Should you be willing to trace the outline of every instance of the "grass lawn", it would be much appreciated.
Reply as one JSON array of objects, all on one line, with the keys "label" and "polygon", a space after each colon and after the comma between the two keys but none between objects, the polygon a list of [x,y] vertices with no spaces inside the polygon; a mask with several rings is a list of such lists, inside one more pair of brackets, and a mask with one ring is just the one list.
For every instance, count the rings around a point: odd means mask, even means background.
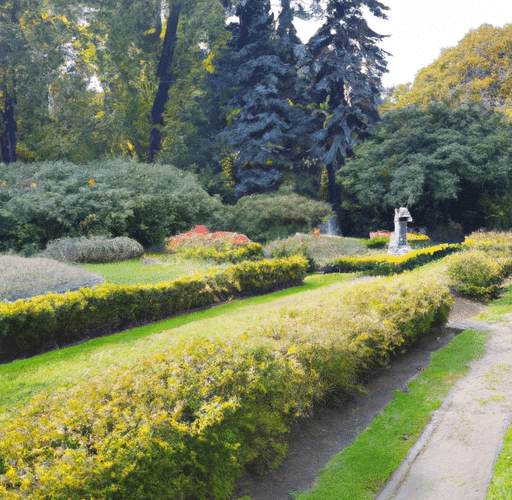
[{"label": "grass lawn", "polygon": [[[157,254],[159,255],[145,255],[143,259],[135,259],[113,263],[95,264],[81,264],[80,267],[88,271],[104,277],[108,283],[120,285],[141,284],[156,284],[176,279],[185,275],[190,276],[203,271],[215,265],[196,260],[188,259],[175,255]],[[156,261],[156,259],[162,263],[146,263]]]}]

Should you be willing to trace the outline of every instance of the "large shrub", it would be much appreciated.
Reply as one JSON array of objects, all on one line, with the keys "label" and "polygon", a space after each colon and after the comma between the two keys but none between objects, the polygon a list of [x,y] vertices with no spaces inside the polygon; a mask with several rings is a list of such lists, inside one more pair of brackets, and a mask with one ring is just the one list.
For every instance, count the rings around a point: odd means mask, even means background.
[{"label": "large shrub", "polygon": [[485,300],[497,297],[499,293],[501,284],[505,275],[505,267],[488,253],[480,250],[473,250],[464,252],[451,258],[449,262],[448,271],[453,286],[463,295],[473,298]]},{"label": "large shrub", "polygon": [[221,205],[203,190],[194,176],[167,165],[154,165],[140,164],[130,159],[112,159],[79,166],[63,162],[50,162],[10,165],[0,164],[0,252],[11,249],[30,251],[36,251],[44,248],[48,241],[64,237],[87,236],[91,234],[107,234],[115,237],[126,236],[137,240],[145,247],[163,242],[166,236],[178,233],[206,220]]},{"label": "large shrub", "polygon": [[245,234],[252,240],[262,243],[280,238],[285,238],[298,232],[306,233],[311,232],[323,222],[334,215],[332,208],[326,203],[295,194],[267,194],[263,195],[253,195],[241,198],[236,205],[229,207],[224,224],[232,230]]}]

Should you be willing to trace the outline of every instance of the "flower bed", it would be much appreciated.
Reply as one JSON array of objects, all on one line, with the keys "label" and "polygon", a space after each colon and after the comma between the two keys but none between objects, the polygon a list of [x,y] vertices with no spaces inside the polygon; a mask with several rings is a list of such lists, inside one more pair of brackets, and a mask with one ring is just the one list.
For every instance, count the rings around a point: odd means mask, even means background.
[{"label": "flower bed", "polygon": [[205,226],[195,226],[197,227],[187,233],[183,233],[166,239],[167,244],[166,249],[170,252],[177,252],[191,258],[210,260],[218,262],[240,262],[244,260],[258,260],[263,258],[263,245],[253,242],[243,234],[222,231],[210,233]]}]

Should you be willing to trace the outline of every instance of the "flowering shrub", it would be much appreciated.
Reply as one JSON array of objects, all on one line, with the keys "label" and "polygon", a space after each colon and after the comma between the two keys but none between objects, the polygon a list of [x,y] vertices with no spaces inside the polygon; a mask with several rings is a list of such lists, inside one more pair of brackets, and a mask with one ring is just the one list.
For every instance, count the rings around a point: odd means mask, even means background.
[{"label": "flowering shrub", "polygon": [[218,262],[240,262],[244,260],[258,260],[263,258],[263,247],[261,244],[252,242],[246,235],[230,232],[219,232],[209,233],[205,226],[195,226],[197,227],[187,233],[183,233],[166,239],[167,244],[166,247],[169,252],[177,252],[190,258],[205,259],[209,259]]},{"label": "flowering shrub", "polygon": [[136,365],[123,368],[117,367],[76,387],[37,397],[4,421],[0,429],[0,497],[7,500],[66,499],[133,500],[147,498],[162,500],[170,498],[222,500],[231,498],[234,482],[244,468],[260,470],[274,469],[286,453],[285,436],[293,419],[308,414],[313,406],[334,392],[347,395],[355,392],[362,375],[383,362],[393,351],[411,343],[434,323],[446,321],[452,300],[446,287],[406,274],[352,287],[327,308],[299,311],[274,323],[256,325],[232,341],[193,339],[159,354],[138,360]]},{"label": "flowering shrub", "polygon": [[382,231],[381,230],[374,232],[370,232],[370,239],[377,238],[390,238],[390,237],[392,233],[388,231]]},{"label": "flowering shrub", "polygon": [[486,300],[498,297],[500,287],[505,275],[505,266],[503,265],[487,253],[481,250],[465,251],[449,260],[448,273],[452,281],[452,285],[462,294],[468,297]]},{"label": "flowering shrub", "polygon": [[460,250],[460,245],[456,244],[442,244],[436,246],[412,251],[406,254],[397,256],[391,255],[381,255],[357,257],[340,257],[329,263],[324,270],[328,272],[350,272],[363,271],[368,274],[375,275],[387,275],[400,273],[406,270],[410,270],[434,260],[445,256],[453,252]]}]

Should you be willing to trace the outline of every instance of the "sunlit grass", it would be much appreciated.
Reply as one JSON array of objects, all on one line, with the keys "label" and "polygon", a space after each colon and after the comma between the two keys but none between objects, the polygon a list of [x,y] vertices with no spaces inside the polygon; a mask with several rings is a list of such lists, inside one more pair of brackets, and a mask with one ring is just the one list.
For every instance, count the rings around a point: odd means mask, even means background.
[{"label": "sunlit grass", "polygon": [[174,255],[159,254],[157,255],[145,255],[144,258],[111,263],[97,264],[81,264],[81,268],[104,277],[108,283],[120,285],[143,284],[157,284],[162,282],[171,281],[185,275],[192,275],[206,270],[214,264],[184,258]]}]

